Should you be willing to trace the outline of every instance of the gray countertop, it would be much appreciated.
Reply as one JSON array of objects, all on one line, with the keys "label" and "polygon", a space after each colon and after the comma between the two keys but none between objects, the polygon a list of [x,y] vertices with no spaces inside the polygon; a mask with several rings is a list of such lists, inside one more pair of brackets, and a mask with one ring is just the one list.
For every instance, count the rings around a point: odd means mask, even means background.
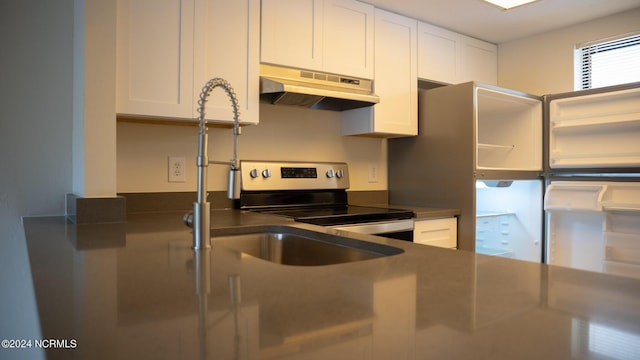
[{"label": "gray countertop", "polygon": [[413,211],[416,219],[426,219],[435,218],[452,217],[459,216],[462,212],[458,209],[441,208],[421,207],[402,205],[396,205],[392,204],[388,206],[391,208],[398,208],[405,209]]},{"label": "gray countertop", "polygon": [[[196,253],[191,248],[191,231],[181,223],[181,213],[131,214],[126,224],[72,225],[62,217],[26,218],[24,225],[43,339],[67,340],[65,348],[46,350],[49,358],[118,359],[455,359],[640,359],[640,281],[636,280],[421,245],[364,235],[352,235],[355,239],[399,247],[404,253],[357,262],[322,266],[283,266],[218,246]],[[345,232],[289,222],[280,218],[231,210],[212,211],[214,237],[272,224],[282,224],[343,236]]]},{"label": "gray countertop", "polygon": [[367,203],[361,205],[366,206],[371,206],[376,207],[409,210],[414,213],[414,217],[418,220],[423,220],[439,218],[452,217],[461,216],[461,210],[452,208],[444,208],[424,207],[405,205],[392,204],[380,203]]}]

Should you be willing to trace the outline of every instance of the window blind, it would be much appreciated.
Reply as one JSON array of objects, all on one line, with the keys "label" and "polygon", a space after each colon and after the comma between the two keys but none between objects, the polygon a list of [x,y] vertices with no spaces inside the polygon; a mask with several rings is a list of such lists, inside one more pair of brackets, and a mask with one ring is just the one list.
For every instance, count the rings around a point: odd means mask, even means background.
[{"label": "window blind", "polygon": [[640,33],[613,39],[608,39],[576,45],[575,56],[576,63],[575,90],[595,88],[632,82],[640,81]]}]

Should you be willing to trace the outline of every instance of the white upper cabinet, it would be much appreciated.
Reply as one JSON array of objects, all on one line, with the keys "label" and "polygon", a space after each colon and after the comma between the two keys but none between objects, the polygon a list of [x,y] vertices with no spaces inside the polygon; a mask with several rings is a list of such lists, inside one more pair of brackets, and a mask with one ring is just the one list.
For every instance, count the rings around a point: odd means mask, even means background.
[{"label": "white upper cabinet", "polygon": [[496,45],[465,36],[461,36],[461,41],[458,42],[458,48],[459,58],[457,62],[458,66],[457,71],[458,77],[457,79],[458,83],[473,81],[477,81],[493,85],[497,85],[497,47]]},{"label": "white upper cabinet", "polygon": [[193,82],[194,12],[195,0],[118,0],[117,9],[117,84],[116,107],[119,114],[136,116],[140,115],[177,118],[191,118],[194,105]]},{"label": "white upper cabinet", "polygon": [[352,0],[262,0],[261,62],[297,68],[321,71],[369,79],[373,78],[373,36],[374,6]]},{"label": "white upper cabinet", "polygon": [[[210,0],[204,1],[200,0],[206,8],[203,12],[207,17],[197,17],[195,33],[196,48],[195,55],[195,88],[194,95],[198,97],[203,87],[210,78],[221,77],[228,81],[234,89],[238,100],[239,110],[239,119],[242,124],[257,124],[259,120],[259,103],[260,23],[260,0]],[[216,123],[233,122],[233,115],[229,97],[222,89],[213,89],[206,103],[205,113],[207,120]]]},{"label": "white upper cabinet", "polygon": [[322,70],[322,38],[323,0],[262,0],[261,62],[308,69],[313,70]]},{"label": "white upper cabinet", "polygon": [[439,81],[452,84],[457,83],[456,73],[457,45],[457,34],[429,24],[418,22],[418,77],[422,79]]},{"label": "white upper cabinet", "polygon": [[382,10],[376,8],[375,13],[375,76],[374,85],[376,94],[380,97],[380,102],[372,107],[350,110],[341,112],[342,131],[343,135],[375,135],[385,137],[392,137],[417,135],[417,39],[417,21],[413,19]]},{"label": "white upper cabinet", "polygon": [[497,85],[497,46],[493,44],[482,41],[440,28],[430,24],[419,22],[418,27],[418,77],[422,79],[454,84],[470,81],[477,81]]},{"label": "white upper cabinet", "polygon": [[[240,118],[243,123],[253,124],[258,122],[259,90],[259,21],[260,3],[256,0],[225,1],[220,0],[118,0],[117,69],[117,113],[122,116],[149,117],[156,119],[191,120],[197,118],[197,99],[204,84],[212,77],[222,77],[229,81],[234,88],[240,104]],[[213,122],[227,123],[233,120],[231,108],[227,95],[220,89],[215,89],[208,99],[206,112],[207,118]]]},{"label": "white upper cabinet", "polygon": [[364,78],[371,79],[374,73],[374,35],[372,29],[374,29],[374,7],[361,2],[348,0],[324,0],[323,53],[323,70],[327,72],[347,75]]}]

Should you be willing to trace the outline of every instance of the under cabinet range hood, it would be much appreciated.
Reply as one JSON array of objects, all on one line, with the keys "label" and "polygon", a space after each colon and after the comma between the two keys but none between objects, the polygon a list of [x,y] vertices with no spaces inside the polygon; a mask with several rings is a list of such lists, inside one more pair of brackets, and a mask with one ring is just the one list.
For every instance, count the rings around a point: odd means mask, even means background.
[{"label": "under cabinet range hood", "polygon": [[311,71],[261,64],[260,73],[261,80],[260,84],[261,100],[272,104],[300,106],[315,109],[341,111],[371,106],[379,102],[379,97],[373,93],[373,81],[365,79]]}]

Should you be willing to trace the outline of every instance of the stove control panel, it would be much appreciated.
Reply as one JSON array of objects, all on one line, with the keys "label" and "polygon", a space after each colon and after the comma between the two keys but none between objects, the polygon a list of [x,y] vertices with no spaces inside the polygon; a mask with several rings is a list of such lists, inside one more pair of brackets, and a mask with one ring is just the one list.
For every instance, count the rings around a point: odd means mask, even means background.
[{"label": "stove control panel", "polygon": [[348,167],[346,163],[340,162],[284,162],[262,161],[240,161],[242,190],[247,191],[282,190],[313,190],[336,189],[348,189],[349,185]]}]

